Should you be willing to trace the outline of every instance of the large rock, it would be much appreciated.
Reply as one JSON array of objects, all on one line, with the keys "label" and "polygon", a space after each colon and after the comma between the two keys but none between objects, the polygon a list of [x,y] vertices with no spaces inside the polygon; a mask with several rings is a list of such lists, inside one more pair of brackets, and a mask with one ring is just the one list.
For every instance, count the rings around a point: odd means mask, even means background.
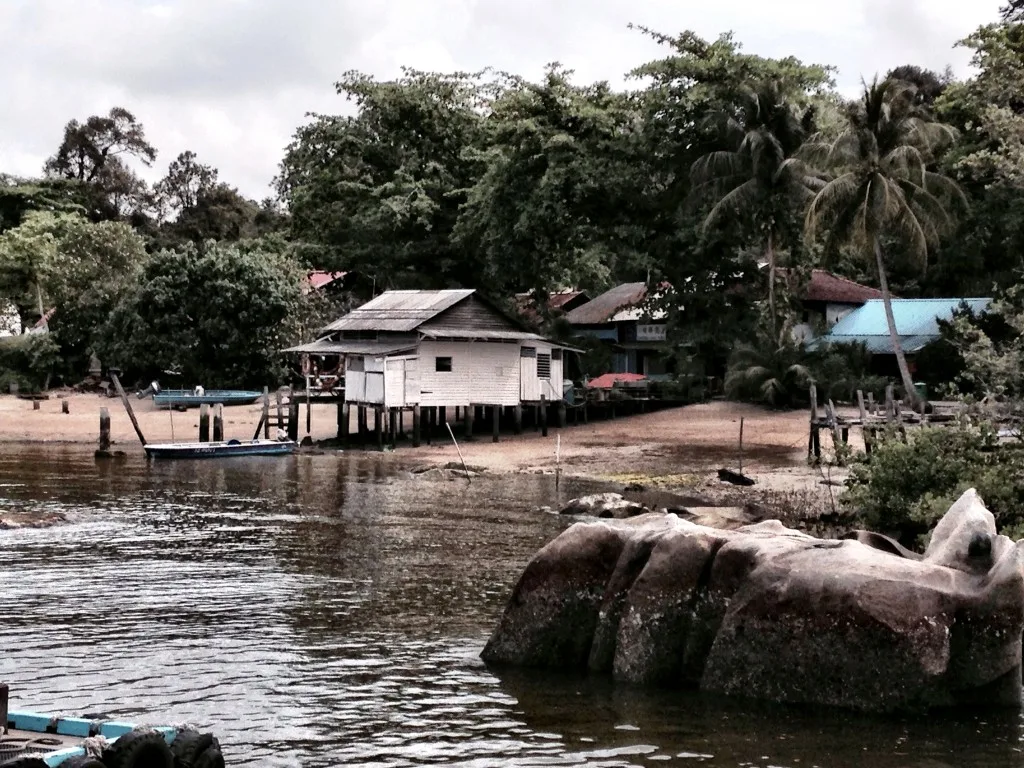
[{"label": "large rock", "polygon": [[1019,545],[996,533],[993,518],[972,489],[959,500],[936,527],[923,559],[879,535],[863,533],[846,540],[821,540],[768,521],[734,530],[714,529],[662,514],[573,525],[541,550],[529,564],[482,656],[489,663],[608,672],[618,681],[673,687],[688,686],[717,692],[791,702],[818,703],[881,710],[975,704],[1021,706],[1021,635],[1024,628],[1024,561]]}]

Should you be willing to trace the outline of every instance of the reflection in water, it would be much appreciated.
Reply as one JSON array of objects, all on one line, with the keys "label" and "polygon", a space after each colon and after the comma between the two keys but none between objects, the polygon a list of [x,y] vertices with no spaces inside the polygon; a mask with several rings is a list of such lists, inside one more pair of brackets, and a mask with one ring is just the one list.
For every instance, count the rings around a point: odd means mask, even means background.
[{"label": "reflection in water", "polygon": [[[160,722],[190,722],[221,735],[231,765],[310,766],[367,765],[746,765],[1008,766],[1020,764],[1021,726],[1018,713],[892,719],[725,701],[688,693],[645,692],[595,679],[487,670],[477,656],[526,560],[567,522],[532,510],[557,501],[551,477],[520,476],[448,482],[408,478],[370,454],[147,464],[138,458],[97,464],[81,449],[34,449],[0,454],[0,506],[63,511],[72,522],[58,529],[0,532],[0,644],[0,677],[12,683],[16,706]],[[562,496],[594,488],[570,482]]]}]

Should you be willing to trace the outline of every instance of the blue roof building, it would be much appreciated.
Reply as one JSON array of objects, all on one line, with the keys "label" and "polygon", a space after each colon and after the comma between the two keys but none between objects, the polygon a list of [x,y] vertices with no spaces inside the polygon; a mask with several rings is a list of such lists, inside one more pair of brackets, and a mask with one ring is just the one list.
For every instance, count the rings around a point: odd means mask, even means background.
[{"label": "blue roof building", "polygon": [[[938,320],[951,320],[955,310],[965,303],[976,314],[985,311],[991,302],[990,298],[947,298],[943,299],[892,299],[892,308],[903,351],[907,354],[916,353],[929,343],[941,337]],[[893,354],[893,350],[882,300],[876,299],[869,301],[843,318],[826,334],[812,341],[808,346],[815,347],[825,344],[863,342],[870,353],[884,355]]]}]

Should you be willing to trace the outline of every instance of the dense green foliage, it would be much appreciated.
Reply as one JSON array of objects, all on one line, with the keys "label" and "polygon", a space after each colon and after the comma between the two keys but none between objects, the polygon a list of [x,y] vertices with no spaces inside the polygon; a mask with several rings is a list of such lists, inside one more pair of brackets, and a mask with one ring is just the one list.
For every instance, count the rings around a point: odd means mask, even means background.
[{"label": "dense green foliage", "polygon": [[1018,445],[999,445],[994,429],[983,423],[979,426],[945,427],[927,427],[911,431],[904,442],[896,432],[875,445],[870,461],[863,457],[854,465],[849,488],[842,497],[844,505],[860,514],[863,524],[875,530],[895,532],[906,544],[914,544],[929,531],[962,493],[972,487],[976,489],[994,515],[1001,532],[1016,537],[1024,536],[1024,454]]},{"label": "dense green foliage", "polygon": [[[212,386],[271,375],[271,346],[337,308],[322,297],[294,301],[293,278],[306,268],[357,272],[368,292],[391,288],[474,287],[505,304],[513,293],[580,287],[595,293],[619,282],[644,281],[658,288],[651,306],[667,315],[675,371],[721,377],[732,355],[731,391],[777,404],[797,401],[810,378],[835,398],[847,399],[851,381],[873,388],[855,356],[833,353],[811,360],[779,336],[798,308],[789,280],[776,280],[776,266],[805,271],[820,265],[899,296],[984,295],[1014,283],[1024,247],[1024,23],[1013,9],[962,40],[973,53],[974,73],[964,82],[908,63],[867,85],[861,97],[849,103],[837,93],[829,65],[747,54],[730,34],[707,40],[688,30],[672,36],[638,28],[662,47],[664,55],[632,70],[629,90],[576,81],[571,71],[552,64],[536,82],[509,72],[437,73],[406,70],[392,81],[347,71],[335,86],[351,107],[347,114],[318,114],[298,128],[279,165],[275,200],[248,200],[192,151],[180,151],[152,187],[137,172],[159,158],[140,121],[124,107],[70,121],[38,179],[0,178],[0,290],[26,326],[53,308],[50,328],[62,360],[53,371],[81,376],[88,355],[102,349],[133,372],[180,367]],[[218,373],[210,349],[239,345],[237,358]],[[230,334],[217,318],[223,305],[240,317],[245,332]],[[211,274],[228,302],[197,303]],[[144,333],[145,343],[114,337],[130,328]]]},{"label": "dense green foliage", "polygon": [[201,249],[190,245],[179,251],[160,251],[147,260],[140,276],[108,318],[103,330],[99,352],[105,360],[143,376],[157,378],[168,371],[177,373],[191,385],[252,386],[281,377],[283,362],[279,351],[289,343],[288,322],[300,313],[302,302],[302,271],[285,257],[256,243],[249,247],[211,243]]}]

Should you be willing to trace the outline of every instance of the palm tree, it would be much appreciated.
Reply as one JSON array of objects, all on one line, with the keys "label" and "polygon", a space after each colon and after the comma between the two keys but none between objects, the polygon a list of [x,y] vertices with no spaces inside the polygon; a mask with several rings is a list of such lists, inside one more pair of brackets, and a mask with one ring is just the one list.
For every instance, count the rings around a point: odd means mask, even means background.
[{"label": "palm tree", "polygon": [[802,210],[814,196],[814,191],[824,186],[824,181],[796,155],[813,131],[813,109],[807,109],[801,114],[790,104],[777,80],[768,80],[744,92],[737,115],[723,115],[723,133],[727,144],[736,148],[730,150],[709,152],[691,166],[692,200],[702,201],[710,197],[717,200],[703,221],[705,230],[741,219],[753,219],[764,235],[764,252],[769,270],[769,306],[772,331],[777,327],[775,288],[776,266],[776,251],[782,224],[797,210]]},{"label": "palm tree", "polygon": [[847,129],[829,146],[809,144],[809,152],[821,149],[826,165],[835,171],[835,177],[817,193],[808,208],[805,221],[806,234],[811,241],[824,231],[828,254],[844,243],[858,246],[875,262],[890,336],[905,391],[913,406],[920,404],[896,329],[882,245],[882,237],[899,237],[924,270],[929,250],[953,224],[952,205],[966,205],[966,198],[954,181],[927,168],[935,153],[956,140],[956,132],[952,127],[932,121],[916,102],[914,86],[890,79],[879,83],[877,79],[865,87],[861,100],[849,106]]}]

